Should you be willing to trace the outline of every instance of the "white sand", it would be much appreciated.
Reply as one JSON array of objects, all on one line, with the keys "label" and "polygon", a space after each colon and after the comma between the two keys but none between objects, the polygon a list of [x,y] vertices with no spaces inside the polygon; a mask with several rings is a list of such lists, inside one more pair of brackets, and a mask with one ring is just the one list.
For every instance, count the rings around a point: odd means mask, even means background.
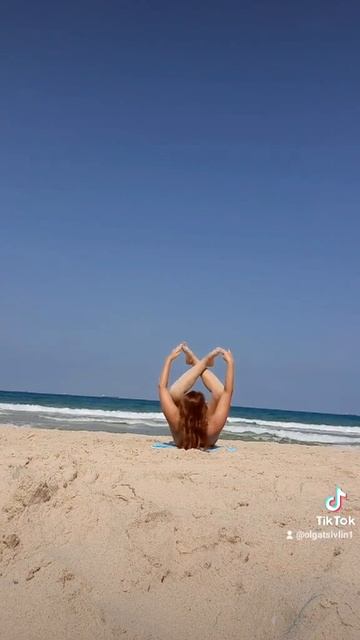
[{"label": "white sand", "polygon": [[[360,640],[360,597],[359,558],[360,512],[359,453],[357,449],[221,441],[238,447],[234,454],[223,449],[215,453],[150,448],[152,442],[169,438],[0,427],[1,464],[0,469],[0,640],[93,640],[126,638],[133,640],[179,640],[198,639],[251,640]],[[319,530],[315,516],[325,514],[324,498],[334,491],[336,483],[349,493],[341,515],[354,516],[353,540],[286,541],[286,530]]]}]

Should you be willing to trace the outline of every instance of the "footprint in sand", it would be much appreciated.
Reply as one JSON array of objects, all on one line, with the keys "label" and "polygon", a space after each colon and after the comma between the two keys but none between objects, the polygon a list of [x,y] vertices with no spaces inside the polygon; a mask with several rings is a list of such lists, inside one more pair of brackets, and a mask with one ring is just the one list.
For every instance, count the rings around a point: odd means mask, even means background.
[{"label": "footprint in sand", "polygon": [[3,507],[3,511],[7,514],[9,520],[20,514],[28,507],[38,504],[49,502],[58,489],[57,485],[54,482],[45,480],[39,481],[35,480],[31,477],[26,477],[18,485],[11,501]]},{"label": "footprint in sand", "polygon": [[13,533],[8,535],[3,535],[2,541],[5,546],[10,549],[13,549],[17,547],[20,543],[20,538],[16,535],[18,534]]}]

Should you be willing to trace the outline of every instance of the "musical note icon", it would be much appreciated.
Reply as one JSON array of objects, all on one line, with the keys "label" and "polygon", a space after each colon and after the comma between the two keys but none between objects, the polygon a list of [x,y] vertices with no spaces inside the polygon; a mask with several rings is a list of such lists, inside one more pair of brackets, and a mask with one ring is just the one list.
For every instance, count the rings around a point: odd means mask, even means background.
[{"label": "musical note icon", "polygon": [[335,496],[328,496],[325,501],[325,505],[327,510],[332,512],[336,512],[340,510],[342,508],[344,499],[348,497],[346,493],[342,491],[340,487],[336,486]]}]

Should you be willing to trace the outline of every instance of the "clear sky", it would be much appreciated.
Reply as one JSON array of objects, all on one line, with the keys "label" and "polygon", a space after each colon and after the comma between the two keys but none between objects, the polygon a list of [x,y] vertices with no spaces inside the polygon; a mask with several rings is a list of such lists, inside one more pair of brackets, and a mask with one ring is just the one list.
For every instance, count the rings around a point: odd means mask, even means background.
[{"label": "clear sky", "polygon": [[201,355],[215,346],[232,347],[237,363],[236,405],[353,413],[360,413],[360,213],[360,85],[359,2],[198,1],[20,2],[2,2],[0,25],[0,220],[0,388],[7,389],[156,398],[159,369],[169,348],[184,339]]}]

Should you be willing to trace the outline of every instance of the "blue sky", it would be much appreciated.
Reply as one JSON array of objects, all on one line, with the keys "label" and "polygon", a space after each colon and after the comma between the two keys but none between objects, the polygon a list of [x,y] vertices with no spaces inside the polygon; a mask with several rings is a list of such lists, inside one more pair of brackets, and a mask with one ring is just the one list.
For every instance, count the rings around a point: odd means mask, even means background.
[{"label": "blue sky", "polygon": [[[134,2],[4,3],[0,27],[1,55],[0,147],[0,253],[1,303],[0,326],[0,388],[155,398],[159,370],[167,350],[185,338],[200,354],[218,345],[232,348],[237,362],[236,405],[360,413],[360,327],[359,186],[360,147],[358,3],[308,2],[297,4],[286,2]],[[181,373],[183,366],[177,362],[173,373]]]}]

